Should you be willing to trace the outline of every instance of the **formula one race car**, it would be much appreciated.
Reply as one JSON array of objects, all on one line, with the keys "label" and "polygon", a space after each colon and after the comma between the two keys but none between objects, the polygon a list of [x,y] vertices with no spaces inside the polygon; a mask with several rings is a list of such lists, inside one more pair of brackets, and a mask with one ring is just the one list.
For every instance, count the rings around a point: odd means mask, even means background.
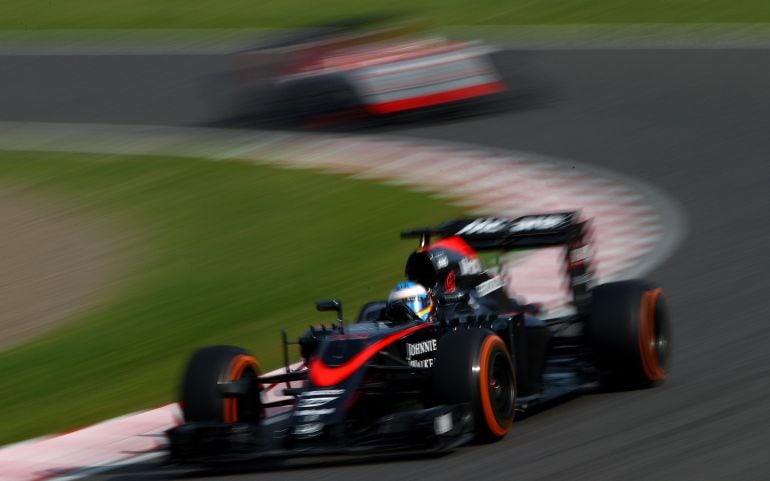
[{"label": "formula one race car", "polygon": [[392,24],[371,19],[359,19],[331,25],[307,29],[236,53],[233,73],[236,104],[241,116],[262,116],[273,125],[290,124],[314,118],[348,118],[378,117],[432,107],[488,98],[507,90],[490,56],[494,49],[479,42],[456,42],[437,36],[415,35],[413,24]]},{"label": "formula one race car", "polygon": [[[669,319],[663,290],[639,279],[594,286],[586,237],[587,223],[579,221],[575,212],[520,217],[516,219],[486,218],[448,221],[436,227],[403,231],[401,237],[420,237],[419,249],[406,260],[406,278],[427,288],[435,306],[426,321],[401,302],[374,301],[363,306],[356,323],[343,323],[341,303],[337,300],[317,302],[318,310],[337,310],[339,323],[326,327],[313,327],[298,340],[303,366],[291,370],[288,365],[282,374],[262,375],[257,360],[243,349],[231,346],[204,347],[191,358],[184,375],[180,401],[185,423],[168,431],[171,459],[184,463],[204,463],[270,457],[448,449],[473,440],[496,440],[506,435],[517,412],[574,393],[601,388],[650,387],[666,378],[669,353]],[[566,272],[571,288],[574,313],[560,318],[541,320],[536,305],[523,305],[506,295],[503,278],[483,268],[479,252],[563,245]],[[270,402],[266,391],[282,389],[286,398]],[[274,415],[267,414],[279,407],[284,411]]]}]

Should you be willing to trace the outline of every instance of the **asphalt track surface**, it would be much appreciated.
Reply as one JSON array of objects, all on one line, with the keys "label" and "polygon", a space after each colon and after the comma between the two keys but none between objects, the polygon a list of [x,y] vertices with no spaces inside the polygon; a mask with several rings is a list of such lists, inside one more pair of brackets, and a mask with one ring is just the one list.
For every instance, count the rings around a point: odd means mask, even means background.
[{"label": "asphalt track surface", "polygon": [[[516,479],[521,480],[770,479],[770,277],[770,162],[770,52],[763,50],[580,51],[504,52],[502,60],[538,87],[516,102],[487,115],[461,116],[377,128],[375,132],[459,141],[540,153],[596,165],[651,183],[677,200],[686,214],[688,234],[682,246],[649,276],[666,286],[675,318],[673,372],[663,387],[642,391],[586,395],[518,421],[505,440],[495,444],[462,448],[446,456],[352,463],[333,462],[285,469],[252,469],[237,473],[185,473],[149,462],[92,477],[96,480],[168,479],[182,476],[197,479],[224,479],[405,480]],[[208,74],[226,69],[227,60],[216,56],[32,57],[0,57],[0,117],[5,120],[199,124],[208,119],[210,102],[200,99]]]}]

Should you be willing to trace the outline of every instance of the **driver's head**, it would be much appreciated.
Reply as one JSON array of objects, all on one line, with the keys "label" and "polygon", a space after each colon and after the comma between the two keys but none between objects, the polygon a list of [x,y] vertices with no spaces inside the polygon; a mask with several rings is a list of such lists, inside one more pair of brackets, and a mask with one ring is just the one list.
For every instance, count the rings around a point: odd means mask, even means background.
[{"label": "driver's head", "polygon": [[423,320],[427,320],[432,308],[432,301],[426,289],[421,285],[413,281],[406,281],[397,284],[388,297],[388,305],[399,301],[403,302],[418,316]]}]

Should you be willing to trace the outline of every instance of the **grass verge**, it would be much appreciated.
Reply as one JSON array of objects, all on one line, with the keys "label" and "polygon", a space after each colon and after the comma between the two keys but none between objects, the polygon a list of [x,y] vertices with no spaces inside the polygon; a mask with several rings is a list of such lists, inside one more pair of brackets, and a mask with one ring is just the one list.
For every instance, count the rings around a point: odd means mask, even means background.
[{"label": "grass verge", "polygon": [[45,29],[122,28],[224,28],[291,27],[338,20],[345,17],[391,12],[397,12],[424,18],[428,26],[455,25],[486,25],[648,23],[770,22],[770,3],[763,0],[562,0],[530,0],[507,2],[496,0],[421,0],[417,1],[391,0],[384,2],[363,2],[356,0],[332,0],[316,3],[305,0],[233,0],[226,2],[214,0],[73,0],[58,3],[45,0],[0,0],[0,29],[27,30]]},{"label": "grass verge", "polygon": [[120,293],[114,300],[33,341],[0,354],[0,426],[0,444],[83,425],[140,408],[156,406],[173,400],[181,368],[193,349],[207,344],[228,343],[249,347],[269,369],[280,364],[279,329],[286,327],[291,335],[299,335],[307,324],[333,320],[333,315],[313,311],[313,300],[335,296],[344,300],[349,318],[363,301],[384,297],[391,285],[402,278],[403,262],[414,246],[397,238],[400,228],[433,223],[460,213],[457,209],[425,195],[338,176],[237,163],[170,158],[27,153],[0,153],[0,181],[23,187],[32,194],[64,199],[86,215],[101,217],[130,241],[129,253],[134,263]]}]

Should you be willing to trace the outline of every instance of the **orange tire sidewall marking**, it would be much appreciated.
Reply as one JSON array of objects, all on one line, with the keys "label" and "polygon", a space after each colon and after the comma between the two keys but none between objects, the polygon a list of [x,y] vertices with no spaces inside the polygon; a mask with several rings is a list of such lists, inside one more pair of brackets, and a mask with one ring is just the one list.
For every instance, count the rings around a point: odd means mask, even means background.
[{"label": "orange tire sidewall marking", "polygon": [[665,371],[661,365],[657,355],[654,336],[654,331],[655,311],[658,300],[662,293],[662,288],[657,288],[649,291],[645,291],[642,297],[638,338],[639,342],[640,356],[643,370],[647,379],[651,381],[656,381],[665,379],[667,375]]},{"label": "orange tire sidewall marking", "polygon": [[481,348],[480,359],[480,375],[479,379],[481,402],[485,419],[490,432],[498,437],[503,437],[509,430],[512,422],[512,418],[508,420],[504,425],[500,425],[494,413],[491,403],[489,388],[489,362],[494,346],[502,346],[503,353],[507,351],[503,342],[498,336],[489,336],[484,341]]},{"label": "orange tire sidewall marking", "polygon": [[[243,354],[234,357],[231,363],[228,376],[228,380],[233,381],[240,379],[246,369],[251,367],[258,375],[261,371],[259,363],[253,356]],[[224,422],[229,423],[233,423],[238,422],[237,398],[224,398]]]}]

